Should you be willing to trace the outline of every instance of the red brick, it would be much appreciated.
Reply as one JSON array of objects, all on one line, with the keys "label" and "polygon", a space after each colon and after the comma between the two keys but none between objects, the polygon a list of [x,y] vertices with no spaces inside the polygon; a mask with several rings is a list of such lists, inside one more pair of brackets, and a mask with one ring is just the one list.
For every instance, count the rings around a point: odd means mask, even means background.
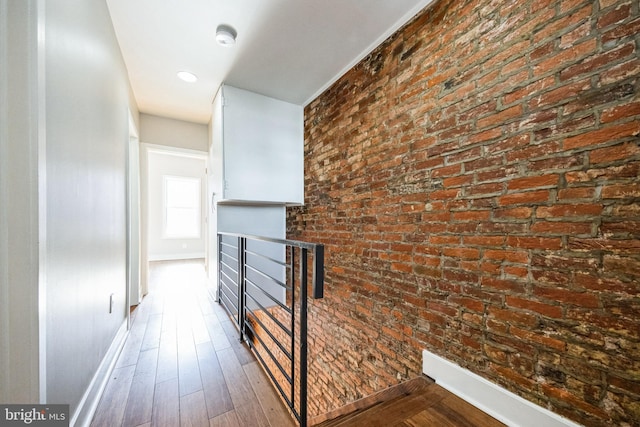
[{"label": "red brick", "polygon": [[[464,164],[464,168],[465,170],[477,172],[483,169],[489,169],[494,171],[503,169],[503,161],[502,156],[483,156],[483,157],[469,161]],[[486,180],[477,179],[476,182],[481,182]]]},{"label": "red brick", "polygon": [[583,2],[580,0],[563,0],[560,5],[560,11],[562,14],[566,13],[570,11],[578,6],[582,6]]},{"label": "red brick", "polygon": [[599,28],[603,28],[611,25],[617,23],[622,22],[630,16],[631,7],[631,3],[622,4],[605,14],[599,19],[597,24]]},{"label": "red brick", "polygon": [[478,249],[458,247],[456,248],[443,248],[442,252],[444,256],[455,257],[465,259],[478,259],[480,253]]},{"label": "red brick", "polygon": [[467,195],[469,196],[492,195],[502,193],[503,189],[503,184],[498,182],[499,183],[490,183],[478,184],[473,186],[466,190]]},{"label": "red brick", "polygon": [[488,312],[489,316],[493,317],[499,320],[512,324],[518,324],[531,327],[537,325],[538,321],[537,316],[526,312],[512,310],[490,306]]},{"label": "red brick", "polygon": [[602,39],[603,43],[612,42],[610,41],[617,40],[629,36],[633,36],[640,33],[640,17],[634,20],[626,23],[622,23],[613,27],[608,31],[603,34]]},{"label": "red brick", "polygon": [[[640,102],[631,103],[620,105],[606,109],[602,111],[600,119],[602,123],[608,123],[635,116],[640,116]],[[640,19],[637,21],[640,22]]]},{"label": "red brick", "polygon": [[491,262],[483,262],[480,267],[480,269],[482,272],[495,275],[500,273],[500,268],[501,270],[500,264]]},{"label": "red brick", "polygon": [[547,141],[536,145],[532,145],[520,150],[509,151],[506,155],[509,162],[528,161],[538,158],[549,158],[552,154],[562,152],[560,141]]},{"label": "red brick", "polygon": [[599,85],[608,85],[623,81],[638,75],[640,72],[640,60],[637,59],[633,59],[624,63],[602,71],[599,75],[600,78]]},{"label": "red brick", "polygon": [[540,31],[536,32],[534,40],[536,44],[550,36],[586,21],[592,13],[593,9],[593,5],[588,5],[580,9],[575,10],[571,13],[567,14],[560,18],[549,21],[544,25],[540,26],[542,27]]},{"label": "red brick", "polygon": [[632,217],[640,217],[640,204],[630,204],[632,205],[624,204],[620,204],[615,206],[614,207],[612,213],[613,216],[617,218],[622,218],[624,219]]},{"label": "red brick", "polygon": [[507,379],[511,382],[519,385],[528,389],[535,385],[535,381],[525,377],[521,375],[509,368],[508,368],[493,364],[490,364],[490,369],[495,371],[498,377]]},{"label": "red brick", "polygon": [[446,187],[457,187],[470,184],[473,182],[473,175],[462,175],[460,176],[452,177],[443,179],[443,185]]},{"label": "red brick", "polygon": [[618,315],[606,312],[591,310],[586,310],[583,308],[573,308],[567,310],[566,318],[570,320],[578,320],[589,324],[600,329],[613,332],[615,336],[626,336],[637,340],[640,336],[640,328],[637,327],[637,322],[635,319],[629,320]]},{"label": "red brick", "polygon": [[565,178],[569,184],[580,183],[587,183],[598,180],[617,180],[627,178],[632,178],[638,175],[640,168],[640,163],[629,163],[627,164],[610,166],[605,168],[597,169],[590,169],[586,171],[568,172],[565,174]]},{"label": "red brick", "polygon": [[635,395],[640,396],[640,382],[624,378],[617,377],[614,375],[610,375],[608,378],[608,382],[613,386],[621,390],[625,390],[630,391]]},{"label": "red brick", "polygon": [[604,10],[618,3],[620,1],[618,0],[599,0],[599,5],[602,10]]},{"label": "red brick", "polygon": [[420,372],[420,351],[426,348],[576,422],[589,425],[632,425],[634,411],[630,397],[637,394],[630,354],[640,335],[636,297],[640,289],[640,263],[637,242],[640,238],[638,123],[640,111],[635,93],[640,67],[635,41],[640,24],[635,3],[625,0],[552,0],[503,2],[480,0],[472,2],[436,1],[305,108],[305,206],[287,208],[287,237],[326,244],[326,298],[311,302],[310,327],[311,375],[319,380],[310,388],[310,414],[321,414],[383,389]]},{"label": "red brick", "polygon": [[640,132],[640,123],[636,122],[629,122],[596,130],[565,139],[563,145],[567,149],[579,148],[596,145],[606,142],[611,142],[620,139],[635,136]]},{"label": "red brick", "polygon": [[429,194],[429,199],[432,200],[450,200],[455,199],[459,196],[460,192],[461,191],[456,189],[453,189],[449,190],[442,190],[434,191]]},{"label": "red brick", "polygon": [[475,272],[458,270],[448,269],[443,269],[443,279],[444,279],[450,282],[475,283],[478,281],[478,274]]},{"label": "red brick", "polygon": [[569,32],[561,36],[560,41],[559,47],[564,48],[573,45],[577,42],[586,38],[590,35],[591,31],[591,22],[585,22]]},{"label": "red brick", "polygon": [[531,225],[531,231],[537,234],[568,235],[588,235],[592,233],[592,223],[588,222],[559,222],[537,221]]},{"label": "red brick", "polygon": [[627,256],[609,255],[605,255],[603,261],[603,270],[609,274],[614,274],[618,277],[637,281],[640,280],[640,260]]},{"label": "red brick", "polygon": [[506,364],[508,360],[507,352],[504,351],[497,347],[488,344],[484,344],[483,349],[488,358],[493,361],[497,362],[501,364]]},{"label": "red brick", "polygon": [[509,93],[504,96],[504,104],[510,104],[535,95],[555,85],[555,79],[551,76],[535,81],[523,87],[517,89]]},{"label": "red brick", "polygon": [[450,297],[449,302],[466,308],[470,310],[482,313],[484,310],[484,302],[479,300],[463,297]]},{"label": "red brick", "polygon": [[498,209],[494,211],[494,217],[503,219],[506,218],[523,219],[530,218],[532,215],[533,209],[529,207],[516,207],[518,208],[502,209]]},{"label": "red brick", "polygon": [[587,257],[564,256],[555,254],[542,253],[544,254],[533,254],[531,261],[531,265],[545,271],[553,270],[565,273],[569,270],[573,271],[588,270],[595,270],[600,261]]},{"label": "red brick", "polygon": [[566,348],[566,344],[564,341],[546,336],[516,327],[511,327],[510,331],[513,335],[519,338],[554,349],[560,351],[564,351]]},{"label": "red brick", "polygon": [[463,240],[466,245],[491,247],[494,246],[501,246],[505,240],[504,236],[464,236]]},{"label": "red brick", "polygon": [[569,204],[557,205],[549,207],[538,207],[536,211],[536,218],[554,218],[577,217],[591,217],[600,215],[603,210],[603,205],[599,204],[579,204]]},{"label": "red brick", "polygon": [[555,105],[562,104],[567,102],[582,92],[587,90],[592,87],[590,80],[584,80],[558,87],[533,98],[528,104],[531,109],[534,110],[544,107],[549,107]]},{"label": "red brick", "polygon": [[433,235],[429,237],[429,241],[431,244],[438,245],[456,245],[460,243],[460,237],[458,236],[446,235]]},{"label": "red brick", "polygon": [[482,128],[492,127],[496,125],[505,123],[507,121],[515,118],[522,115],[522,106],[517,105],[512,107],[511,107],[484,118],[478,119],[477,126],[478,129],[484,129]]},{"label": "red brick", "polygon": [[568,247],[573,250],[604,250],[616,253],[626,253],[631,254],[640,253],[640,240],[614,239],[600,239],[596,238],[588,239],[571,238],[568,243]]},{"label": "red brick", "polygon": [[541,386],[544,391],[550,398],[559,400],[567,403],[570,405],[577,406],[581,410],[600,417],[607,416],[604,410],[589,404],[565,390],[553,386],[549,384],[541,384]]},{"label": "red brick", "polygon": [[631,43],[628,43],[613,50],[599,55],[596,55],[575,65],[568,67],[561,71],[560,75],[562,80],[567,80],[582,74],[592,73],[596,70],[607,65],[620,60],[633,54],[635,50],[635,46]]},{"label": "red brick", "polygon": [[472,144],[493,140],[498,138],[502,136],[502,130],[498,128],[488,130],[474,134],[467,137],[467,143]]},{"label": "red brick", "polygon": [[534,282],[536,282],[538,285],[553,286],[561,288],[565,288],[570,286],[571,277],[565,273],[560,271],[546,270],[541,270],[533,269],[531,272],[531,276]]},{"label": "red brick", "polygon": [[391,337],[394,338],[399,341],[403,341],[403,336],[402,332],[395,329],[384,326],[382,326],[381,331],[383,335],[386,335]]},{"label": "red brick", "polygon": [[565,68],[569,64],[587,56],[595,52],[597,45],[597,41],[595,38],[585,41],[578,45],[569,47],[563,51],[551,55],[546,59],[540,62],[534,66],[534,74],[538,76],[543,75],[553,70]]},{"label": "red brick", "polygon": [[515,266],[504,266],[503,271],[506,277],[514,276],[519,278],[526,279],[529,273],[529,272],[528,268]]},{"label": "red brick", "polygon": [[484,277],[481,282],[483,288],[489,288],[493,290],[505,291],[511,293],[517,293],[522,294],[525,292],[525,288],[524,283],[513,280],[509,280],[493,278],[488,278]]},{"label": "red brick", "polygon": [[540,203],[548,201],[549,197],[549,190],[544,190],[542,191],[537,191],[527,192],[508,194],[499,198],[499,205],[503,206],[523,204]]},{"label": "red brick", "polygon": [[552,175],[546,175],[542,176],[528,177],[520,178],[509,181],[508,186],[509,191],[517,190],[528,189],[533,189],[543,187],[554,187],[558,185],[559,176],[554,174]]},{"label": "red brick", "polygon": [[538,296],[538,297],[552,300],[558,302],[562,302],[569,305],[575,305],[590,308],[597,308],[600,306],[600,302],[597,296],[593,294],[585,292],[576,292],[571,290],[554,288],[547,288],[538,286],[534,288],[534,295]]},{"label": "red brick", "polygon": [[636,221],[626,220],[620,220],[620,217],[613,221],[606,221],[601,224],[600,229],[603,235],[607,237],[620,238],[640,238],[640,220]]},{"label": "red brick", "polygon": [[486,250],[484,253],[484,258],[489,259],[519,263],[527,263],[529,260],[528,253],[520,251],[504,250]]},{"label": "red brick", "polygon": [[519,297],[511,296],[506,296],[506,304],[511,307],[517,308],[534,312],[547,317],[556,318],[562,318],[562,307],[558,305],[551,305]]},{"label": "red brick", "polygon": [[453,221],[479,221],[489,219],[491,212],[487,211],[476,210],[476,211],[453,212],[452,217]]},{"label": "red brick", "polygon": [[[538,129],[535,134],[538,135],[543,131],[549,132],[547,130],[558,128],[557,119],[558,121],[558,113],[557,109],[553,108],[548,110],[533,111],[518,123],[518,130]],[[542,139],[538,137],[535,139]]]},{"label": "red brick", "polygon": [[438,168],[433,169],[432,172],[432,177],[436,178],[441,177],[456,176],[460,174],[461,170],[461,166],[459,165],[452,165],[450,166],[445,166]]},{"label": "red brick", "polygon": [[560,238],[527,237],[523,236],[508,236],[506,243],[509,246],[518,248],[529,249],[552,250],[559,250],[562,246],[562,242]]},{"label": "red brick", "polygon": [[413,267],[410,265],[402,263],[392,263],[391,266],[391,270],[394,271],[409,273],[413,271]]},{"label": "red brick", "polygon": [[440,313],[444,314],[446,316],[452,317],[456,315],[458,311],[457,309],[452,306],[450,306],[431,301],[427,303],[428,309]]},{"label": "red brick", "polygon": [[[462,136],[469,134],[473,129],[472,125],[468,123],[452,127],[439,133],[438,138],[442,140],[447,140],[455,138],[457,142],[457,139]],[[474,148],[462,154],[450,155],[448,157],[452,163],[455,161],[461,161],[467,158],[472,157],[479,155],[479,148]]]},{"label": "red brick", "polygon": [[635,182],[635,183],[626,184],[608,185],[603,187],[601,195],[602,199],[632,198],[640,197],[640,183]]},{"label": "red brick", "polygon": [[514,150],[518,148],[523,147],[529,144],[531,139],[529,134],[519,134],[514,136],[501,138],[500,140],[489,145],[485,145],[485,149],[488,153],[492,154],[509,150],[509,151]]},{"label": "red brick", "polygon": [[592,187],[574,187],[563,189],[558,191],[558,200],[565,200],[588,199],[593,199],[595,196],[595,189]]}]

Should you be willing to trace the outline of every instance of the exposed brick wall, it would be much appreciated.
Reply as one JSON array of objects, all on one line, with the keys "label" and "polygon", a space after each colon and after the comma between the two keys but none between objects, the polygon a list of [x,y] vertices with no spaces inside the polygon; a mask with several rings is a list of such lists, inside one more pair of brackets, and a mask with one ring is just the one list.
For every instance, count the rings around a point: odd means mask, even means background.
[{"label": "exposed brick wall", "polygon": [[428,349],[536,403],[586,425],[640,425],[640,54],[640,16],[638,1],[592,0],[439,0],[392,37],[305,109],[305,207],[288,209],[289,237],[326,244],[326,298],[311,305],[311,415],[322,413],[421,373],[421,349]]}]

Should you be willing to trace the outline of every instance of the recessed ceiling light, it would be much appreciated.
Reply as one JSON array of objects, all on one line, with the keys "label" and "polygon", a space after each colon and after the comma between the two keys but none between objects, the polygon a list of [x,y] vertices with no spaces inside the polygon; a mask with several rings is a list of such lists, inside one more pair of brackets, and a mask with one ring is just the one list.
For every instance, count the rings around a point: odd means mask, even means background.
[{"label": "recessed ceiling light", "polygon": [[186,82],[192,83],[197,81],[198,79],[196,75],[190,72],[186,71],[180,71],[177,74],[178,78]]},{"label": "recessed ceiling light", "polygon": [[236,41],[237,32],[232,27],[223,24],[218,26],[216,32],[216,40],[218,44],[228,47],[234,45]]}]

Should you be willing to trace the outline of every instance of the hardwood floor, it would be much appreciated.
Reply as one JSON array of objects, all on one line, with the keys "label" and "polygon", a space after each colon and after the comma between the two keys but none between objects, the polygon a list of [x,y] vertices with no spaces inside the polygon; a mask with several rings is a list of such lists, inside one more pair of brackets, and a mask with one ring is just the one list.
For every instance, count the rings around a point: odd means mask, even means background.
[{"label": "hardwood floor", "polygon": [[201,261],[181,261],[177,262],[155,262],[150,265],[149,293],[132,315],[132,328],[94,416],[91,427],[180,426],[231,427],[258,426],[286,427],[295,425],[289,414],[251,353],[238,340],[237,331],[222,308],[207,297],[205,286],[205,274]]},{"label": "hardwood floor", "polygon": [[326,414],[330,419],[322,421],[319,417],[316,421],[316,427],[432,427],[504,427],[504,424],[493,418],[425,377],[421,377],[366,398],[338,410],[333,415]]},{"label": "hardwood floor", "polygon": [[[170,427],[177,426],[230,427],[292,427],[296,425],[251,352],[239,342],[237,330],[222,307],[207,296],[204,268],[201,261],[151,262],[149,284],[150,292],[132,313],[132,328],[94,416],[91,427]],[[400,426],[499,427],[501,423],[425,378],[419,378],[385,391],[311,420],[309,424],[321,427]]]}]

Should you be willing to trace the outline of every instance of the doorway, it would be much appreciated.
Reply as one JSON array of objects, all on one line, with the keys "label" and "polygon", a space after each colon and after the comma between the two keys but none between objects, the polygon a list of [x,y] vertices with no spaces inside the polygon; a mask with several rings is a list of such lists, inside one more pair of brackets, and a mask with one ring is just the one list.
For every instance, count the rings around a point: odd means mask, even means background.
[{"label": "doorway", "polygon": [[[142,276],[141,296],[148,294],[148,262],[156,261],[206,259],[207,214],[206,203],[207,180],[206,171],[207,153],[195,150],[141,143],[141,169],[140,173],[141,183],[140,192],[142,224],[141,228],[142,244]],[[197,224],[187,224],[180,226],[179,221],[193,221]]]},{"label": "doorway", "polygon": [[139,304],[142,298],[141,277],[141,268],[142,262],[141,258],[140,205],[140,152],[138,132],[133,118],[131,112],[129,112],[129,140],[127,156],[127,259],[128,306],[134,306]]}]

